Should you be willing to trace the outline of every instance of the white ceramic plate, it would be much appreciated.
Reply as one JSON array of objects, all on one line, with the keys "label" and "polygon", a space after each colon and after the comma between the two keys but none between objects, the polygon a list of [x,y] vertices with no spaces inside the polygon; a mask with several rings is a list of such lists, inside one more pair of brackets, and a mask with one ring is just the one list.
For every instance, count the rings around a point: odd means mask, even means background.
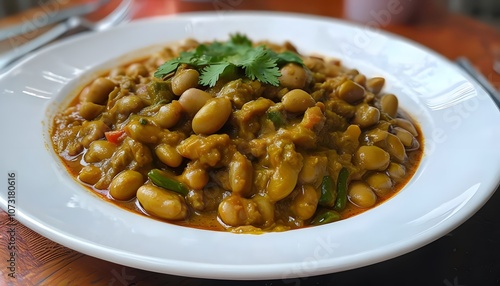
[{"label": "white ceramic plate", "polygon": [[[500,114],[487,94],[448,61],[432,52],[406,40],[362,26],[356,26],[330,19],[283,14],[227,13],[193,14],[144,20],[104,32],[75,37],[40,51],[22,62],[0,79],[0,120],[2,128],[0,175],[3,179],[0,201],[3,209],[15,206],[15,216],[19,221],[48,238],[83,253],[133,267],[164,273],[196,277],[231,279],[276,279],[323,274],[356,268],[392,258],[422,246],[442,236],[466,220],[484,204],[497,186],[500,175],[500,153],[497,146],[500,141]],[[420,123],[425,139],[425,154],[417,173],[400,193],[381,206],[350,219],[332,224],[306,229],[259,235],[245,235],[199,230],[162,223],[121,209],[94,196],[70,177],[51,148],[49,129],[52,116],[84,84],[97,72],[139,56],[145,48],[190,37],[200,40],[226,40],[229,33],[243,32],[254,40],[292,41],[302,53],[316,53],[341,58],[346,66],[354,67],[370,76],[381,75],[388,81],[385,89],[398,95],[401,106]],[[8,202],[7,179],[9,173],[15,173],[15,202]],[[144,49],[131,57],[129,52]]]}]

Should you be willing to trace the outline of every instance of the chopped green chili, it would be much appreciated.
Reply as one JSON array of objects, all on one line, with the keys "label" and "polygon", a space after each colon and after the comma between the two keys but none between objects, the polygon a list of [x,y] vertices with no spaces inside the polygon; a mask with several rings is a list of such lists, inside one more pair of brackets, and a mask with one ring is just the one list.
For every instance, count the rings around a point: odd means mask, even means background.
[{"label": "chopped green chili", "polygon": [[335,203],[337,195],[336,191],[334,188],[334,183],[332,177],[328,175],[323,177],[321,187],[321,195],[319,201],[319,205],[327,207],[333,207]]},{"label": "chopped green chili", "polygon": [[318,212],[318,214],[312,219],[311,224],[314,225],[320,225],[329,223],[337,221],[341,219],[341,215],[337,212],[333,210],[325,210]]},{"label": "chopped green chili", "polygon": [[338,176],[337,185],[337,197],[334,208],[337,211],[341,211],[345,209],[347,202],[347,183],[349,175],[349,170],[348,172],[347,168],[343,167],[340,171]]},{"label": "chopped green chili", "polygon": [[152,169],[148,174],[148,176],[154,184],[158,186],[178,193],[182,195],[187,195],[189,190],[188,189],[184,184],[173,179],[166,177],[160,170],[156,169]]}]

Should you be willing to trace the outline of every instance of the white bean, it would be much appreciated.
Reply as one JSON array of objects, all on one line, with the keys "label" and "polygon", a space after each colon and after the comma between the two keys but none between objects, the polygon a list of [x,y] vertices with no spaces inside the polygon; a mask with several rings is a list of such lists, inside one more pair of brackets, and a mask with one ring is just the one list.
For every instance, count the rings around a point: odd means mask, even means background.
[{"label": "white bean", "polygon": [[186,218],[188,214],[188,210],[187,205],[182,197],[174,192],[150,185],[142,185],[137,192],[137,198],[138,200],[146,211],[151,214],[158,217],[169,220],[181,220]]},{"label": "white bean", "polygon": [[220,97],[209,100],[196,114],[193,119],[192,124],[192,128],[195,133],[198,134],[210,135],[218,131],[226,122],[229,118],[232,112],[232,107],[231,103],[229,99],[224,97]]}]

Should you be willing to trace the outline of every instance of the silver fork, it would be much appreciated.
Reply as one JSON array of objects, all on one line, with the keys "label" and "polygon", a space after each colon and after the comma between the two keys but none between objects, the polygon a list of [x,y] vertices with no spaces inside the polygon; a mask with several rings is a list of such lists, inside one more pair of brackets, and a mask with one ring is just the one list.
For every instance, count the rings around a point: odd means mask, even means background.
[{"label": "silver fork", "polygon": [[60,37],[66,33],[82,29],[94,31],[102,31],[126,21],[129,20],[129,12],[131,8],[132,0],[123,0],[113,11],[101,20],[94,22],[89,21],[82,17],[72,17],[63,22],[58,24],[48,31],[34,39],[26,43],[16,47],[0,55],[0,71],[16,60],[33,51],[43,46]]}]

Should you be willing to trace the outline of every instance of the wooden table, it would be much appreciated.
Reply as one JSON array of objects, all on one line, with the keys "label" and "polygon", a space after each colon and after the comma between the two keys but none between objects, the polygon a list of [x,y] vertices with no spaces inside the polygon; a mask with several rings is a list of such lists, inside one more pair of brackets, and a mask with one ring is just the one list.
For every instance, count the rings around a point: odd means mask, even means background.
[{"label": "wooden table", "polygon": [[[0,232],[0,285],[236,285],[319,285],[325,283],[351,283],[357,285],[372,283],[379,285],[489,285],[478,281],[500,281],[498,274],[499,264],[498,259],[499,253],[498,248],[490,250],[486,240],[498,242],[500,238],[498,212],[499,195],[497,193],[479,213],[451,234],[417,251],[389,261],[360,269],[334,274],[307,278],[275,281],[233,282],[196,279],[160,274],[128,267],[94,258],[69,249],[45,238],[15,221],[10,221],[5,211],[0,214],[1,227]],[[412,21],[403,25],[381,25],[382,29],[407,37],[432,49],[452,60],[460,56],[465,56],[474,64],[496,88],[500,88],[500,75],[493,70],[494,58],[500,56],[500,35],[499,30],[468,17],[447,12],[439,1],[425,1],[419,2],[419,8]],[[141,18],[194,10],[211,10],[215,9],[234,10],[266,10],[298,12],[339,18],[343,17],[343,1],[319,0],[299,1],[277,0],[272,1],[258,0],[209,1],[205,4],[164,0],[135,0],[133,18]],[[8,277],[8,251],[9,231],[15,228],[16,242],[16,278]],[[20,15],[0,20],[0,27],[17,22],[21,19],[33,19],[39,10],[35,9]],[[115,0],[99,11],[91,16],[98,18],[110,11],[117,4]],[[70,6],[81,1],[58,1]],[[470,254],[477,250],[477,257]],[[475,241],[481,241],[482,245],[476,245]],[[473,267],[471,263],[481,265]]]}]

